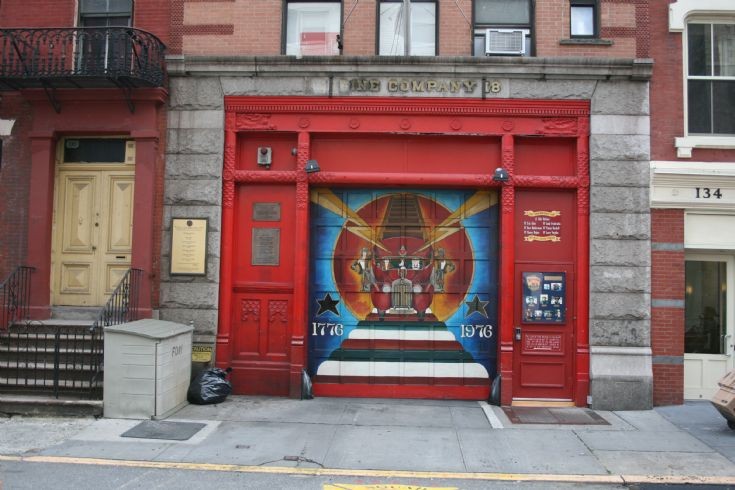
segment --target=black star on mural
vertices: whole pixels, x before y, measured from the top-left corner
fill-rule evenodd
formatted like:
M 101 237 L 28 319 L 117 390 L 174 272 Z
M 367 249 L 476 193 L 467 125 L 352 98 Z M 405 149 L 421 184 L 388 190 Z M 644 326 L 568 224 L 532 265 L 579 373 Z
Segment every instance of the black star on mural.
M 481 301 L 476 293 L 474 297 L 471 301 L 465 302 L 469 309 L 466 316 L 469 317 L 475 312 L 487 318 L 488 316 L 485 307 L 490 301 Z
M 330 311 L 334 313 L 335 315 L 340 316 L 336 306 L 341 300 L 332 299 L 331 295 L 328 292 L 322 300 L 317 299 L 317 303 L 319 304 L 319 309 L 317 313 L 317 316 L 321 315 L 326 312 Z

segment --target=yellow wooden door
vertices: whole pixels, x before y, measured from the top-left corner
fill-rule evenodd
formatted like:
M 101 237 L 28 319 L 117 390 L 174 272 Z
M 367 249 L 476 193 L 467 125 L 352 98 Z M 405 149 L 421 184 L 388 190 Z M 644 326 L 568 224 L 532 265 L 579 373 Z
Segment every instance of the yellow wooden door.
M 134 184 L 134 170 L 121 166 L 117 168 L 90 167 L 59 170 L 56 182 L 56 204 L 54 212 L 54 231 L 52 295 L 54 305 L 85 306 L 102 306 L 131 264 Z

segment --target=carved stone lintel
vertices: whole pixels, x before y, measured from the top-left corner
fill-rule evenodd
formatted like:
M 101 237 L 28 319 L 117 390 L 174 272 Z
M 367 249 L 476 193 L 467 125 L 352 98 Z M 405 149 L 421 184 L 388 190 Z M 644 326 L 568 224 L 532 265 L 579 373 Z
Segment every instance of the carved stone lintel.
M 573 118 L 542 118 L 543 129 L 539 132 L 543 134 L 552 135 L 576 135 L 578 132 L 578 128 L 577 119 Z
M 239 130 L 275 130 L 278 128 L 271 121 L 271 114 L 258 114 L 238 113 L 236 116 L 236 128 Z

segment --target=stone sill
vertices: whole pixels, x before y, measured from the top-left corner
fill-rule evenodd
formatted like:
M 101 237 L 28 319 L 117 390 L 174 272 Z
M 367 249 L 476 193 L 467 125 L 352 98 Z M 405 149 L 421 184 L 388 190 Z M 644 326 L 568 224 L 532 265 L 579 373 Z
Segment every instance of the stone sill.
M 589 38 L 571 38 L 569 39 L 561 39 L 559 42 L 560 45 L 589 45 L 608 46 L 612 46 L 614 43 L 614 41 L 609 39 Z
M 685 137 L 679 137 L 675 138 L 675 146 L 677 150 L 677 157 L 682 158 L 692 158 L 692 149 L 698 148 L 719 149 L 735 149 L 735 136 L 687 136 Z

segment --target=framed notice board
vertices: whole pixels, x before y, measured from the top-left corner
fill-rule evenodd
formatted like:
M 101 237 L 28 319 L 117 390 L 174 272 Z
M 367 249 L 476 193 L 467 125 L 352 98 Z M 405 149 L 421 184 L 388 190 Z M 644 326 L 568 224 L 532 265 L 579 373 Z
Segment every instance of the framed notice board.
M 170 275 L 206 275 L 207 240 L 208 218 L 172 218 L 171 258 Z
M 522 319 L 523 323 L 565 323 L 566 301 L 566 274 L 562 272 L 522 272 L 522 306 L 523 310 Z

